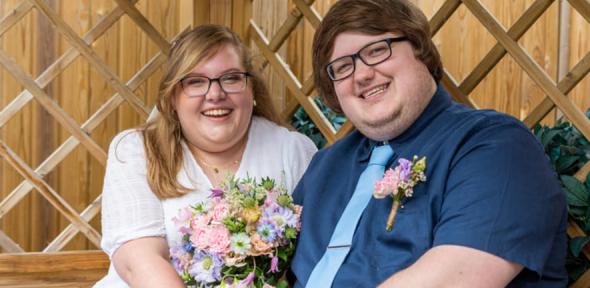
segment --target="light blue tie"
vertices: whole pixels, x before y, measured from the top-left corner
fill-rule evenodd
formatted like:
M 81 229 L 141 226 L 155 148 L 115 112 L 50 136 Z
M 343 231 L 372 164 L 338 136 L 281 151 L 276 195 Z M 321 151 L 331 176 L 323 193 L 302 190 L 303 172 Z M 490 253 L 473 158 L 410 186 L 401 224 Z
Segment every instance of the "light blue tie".
M 360 176 L 354 193 L 346 207 L 337 224 L 333 233 L 326 251 L 314 268 L 306 284 L 306 288 L 320 288 L 331 287 L 332 283 L 337 272 L 344 261 L 352 246 L 352 240 L 359 220 L 372 196 L 375 181 L 383 177 L 386 163 L 393 155 L 395 151 L 387 144 L 382 146 L 376 146 L 373 150 L 367 167 Z

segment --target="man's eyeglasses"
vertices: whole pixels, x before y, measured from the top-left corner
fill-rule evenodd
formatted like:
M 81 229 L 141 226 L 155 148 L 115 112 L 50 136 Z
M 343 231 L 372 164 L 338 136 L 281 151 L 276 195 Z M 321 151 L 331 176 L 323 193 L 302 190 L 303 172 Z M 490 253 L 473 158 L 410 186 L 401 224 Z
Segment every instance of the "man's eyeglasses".
M 345 79 L 354 73 L 356 66 L 356 59 L 358 58 L 365 64 L 369 66 L 373 66 L 381 63 L 389 59 L 392 54 L 391 48 L 391 44 L 395 42 L 399 42 L 408 40 L 407 37 L 399 37 L 395 38 L 388 38 L 367 44 L 356 53 L 354 54 L 341 57 L 329 63 L 326 67 L 329 78 L 333 81 L 337 81 Z
M 223 75 L 217 78 L 210 78 L 203 76 L 188 76 L 180 80 L 180 84 L 185 94 L 189 97 L 196 97 L 203 96 L 207 94 L 213 82 L 217 82 L 225 93 L 237 93 L 243 91 L 247 84 L 247 77 L 252 76 L 247 72 L 232 72 Z

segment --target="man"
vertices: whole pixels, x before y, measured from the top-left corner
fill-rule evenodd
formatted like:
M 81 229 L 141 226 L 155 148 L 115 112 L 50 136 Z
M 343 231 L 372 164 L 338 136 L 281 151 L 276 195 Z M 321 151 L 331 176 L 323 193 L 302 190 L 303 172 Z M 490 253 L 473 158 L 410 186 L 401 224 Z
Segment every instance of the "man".
M 302 229 L 291 270 L 294 287 L 418 287 L 563 287 L 568 283 L 565 268 L 567 215 L 564 194 L 540 144 L 520 121 L 495 111 L 472 110 L 453 102 L 448 94 L 439 84 L 443 71 L 437 50 L 431 39 L 427 19 L 419 9 L 405 0 L 342 0 L 333 6 L 316 32 L 313 45 L 313 65 L 316 85 L 326 103 L 336 111 L 343 112 L 358 130 L 316 154 L 294 193 L 295 202 L 303 205 Z M 392 198 L 377 199 L 370 196 L 356 219 L 346 218 L 360 210 L 352 202 L 373 149 L 378 146 L 394 150 L 387 167 L 396 168 L 401 158 L 426 157 L 425 180 L 414 183 L 412 196 L 401 200 L 391 232 L 385 227 L 392 207 Z M 352 230 L 350 243 L 334 241 L 347 229 Z

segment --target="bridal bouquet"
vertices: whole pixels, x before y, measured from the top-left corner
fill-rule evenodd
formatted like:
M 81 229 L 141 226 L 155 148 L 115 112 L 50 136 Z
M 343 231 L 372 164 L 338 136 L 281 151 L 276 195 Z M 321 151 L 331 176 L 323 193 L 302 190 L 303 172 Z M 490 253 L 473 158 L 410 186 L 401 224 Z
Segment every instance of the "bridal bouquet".
M 228 178 L 221 187 L 212 189 L 209 200 L 180 210 L 178 216 L 173 219 L 182 237 L 182 242 L 170 249 L 170 253 L 174 266 L 186 285 L 200 287 L 287 287 L 286 281 L 281 279 L 294 252 L 296 238 L 300 228 L 301 206 L 293 204 L 292 199 L 284 187 L 276 185 L 273 179 L 263 178 L 259 183 L 253 178 L 240 179 Z

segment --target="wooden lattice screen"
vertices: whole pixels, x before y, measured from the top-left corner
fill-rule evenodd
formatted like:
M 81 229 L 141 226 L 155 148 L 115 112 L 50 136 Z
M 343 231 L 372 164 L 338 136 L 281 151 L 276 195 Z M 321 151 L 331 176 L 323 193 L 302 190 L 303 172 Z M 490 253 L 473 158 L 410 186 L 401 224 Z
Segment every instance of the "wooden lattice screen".
M 462 82 L 458 84 L 446 70 L 441 82 L 456 100 L 472 107 L 478 108 L 469 95 L 503 57 L 507 52 L 540 88 L 547 96 L 523 121 L 531 128 L 542 120 L 556 106 L 586 138 L 590 140 L 590 122 L 566 95 L 590 72 L 590 53 L 586 54 L 567 74 L 557 85 L 517 42 L 555 0 L 536 0 L 529 7 L 509 29 L 505 29 L 478 0 L 446 0 L 430 20 L 429 21 L 434 36 L 462 4 L 473 14 L 498 42 Z M 330 144 L 345 135 L 353 128 L 348 121 L 337 131 L 323 115 L 313 100 L 314 89 L 311 77 L 302 81 L 297 78 L 277 52 L 300 22 L 305 19 L 316 29 L 321 22 L 321 16 L 312 8 L 313 0 L 293 0 L 294 6 L 286 19 L 272 38 L 268 39 L 256 23 L 251 20 L 252 38 L 268 62 L 282 79 L 290 92 L 296 99 L 296 103 L 291 104 L 285 111 L 284 118 L 289 118 L 298 105 L 302 106 Z M 569 4 L 590 23 L 590 3 L 586 0 L 569 0 Z M 590 287 L 590 270 L 587 270 L 572 287 Z M 569 237 L 585 236 L 583 230 L 571 220 L 568 230 Z M 574 175 L 583 182 L 590 170 L 590 161 Z M 586 246 L 583 250 L 584 255 L 590 259 L 590 247 Z
M 95 245 L 99 247 L 100 235 L 89 223 L 100 211 L 100 196 L 95 199 L 79 214 L 43 179 L 80 144 L 103 166 L 106 161 L 106 152 L 88 135 L 104 120 L 123 103 L 129 103 L 142 118 L 146 119 L 149 109 L 133 91 L 138 87 L 164 63 L 170 44 L 146 19 L 134 5 L 137 0 L 116 0 L 118 7 L 113 10 L 81 38 L 42 0 L 24 0 L 0 24 L 0 37 L 33 8 L 45 15 L 72 47 L 35 79 L 22 70 L 10 56 L 0 49 L 0 65 L 13 76 L 25 89 L 0 112 L 0 129 L 32 100 L 37 101 L 71 136 L 37 167 L 30 167 L 0 138 L 0 157 L 10 164 L 25 180 L 0 201 L 0 219 L 4 216 L 33 190 L 37 190 L 55 209 L 71 222 L 42 252 L 49 253 L 59 251 L 80 232 Z M 483 25 L 498 42 L 460 84 L 446 72 L 442 82 L 456 100 L 474 107 L 478 107 L 469 95 L 506 54 L 510 55 L 547 96 L 523 121 L 530 127 L 540 122 L 553 108 L 557 108 L 579 129 L 586 139 L 590 139 L 590 122 L 566 95 L 590 72 L 590 53 L 586 54 L 557 85 L 517 42 L 555 0 L 536 0 L 509 29 L 505 29 L 478 0 L 447 0 L 429 20 L 435 35 L 461 5 L 465 6 Z M 349 132 L 353 127 L 347 121 L 337 132 L 312 100 L 314 89 L 311 78 L 301 80 L 297 78 L 285 60 L 277 52 L 303 20 L 316 28 L 322 19 L 312 6 L 314 0 L 292 0 L 293 5 L 286 20 L 269 40 L 255 21 L 250 21 L 250 38 L 261 52 L 269 65 L 283 81 L 294 101 L 288 101 L 282 118 L 290 118 L 298 106 L 303 107 L 330 144 Z M 42 90 L 79 56 L 84 57 L 99 74 L 103 76 L 116 93 L 80 126 L 55 102 Z M 146 64 L 125 84 L 93 51 L 91 44 L 124 15 L 129 16 L 159 48 L 160 52 Z M 79 254 L 60 252 L 60 255 L 37 253 L 33 255 L 37 265 L 22 261 L 14 254 L 0 259 L 0 284 L 18 284 L 19 278 L 29 272 L 54 273 L 53 268 L 76 270 L 85 265 L 90 270 L 104 269 L 107 262 L 103 254 L 91 252 Z M 0 247 L 7 252 L 21 253 L 26 252 L 0 229 Z M 586 0 L 569 0 L 569 4 L 590 23 L 590 2 Z M 590 271 L 588 271 L 571 287 L 590 287 Z M 571 221 L 568 234 L 572 237 L 585 235 L 582 229 Z M 582 181 L 590 170 L 589 162 L 575 176 Z M 585 247 L 582 252 L 590 259 L 590 247 Z M 2 275 L 9 273 L 18 273 L 7 278 Z M 80 281 L 94 279 L 80 276 Z M 63 261 L 57 261 L 52 257 L 62 257 Z
M 72 135 L 36 168 L 30 167 L 0 138 L 0 157 L 6 160 L 25 180 L 0 202 L 0 219 L 5 215 L 30 192 L 35 189 L 60 213 L 71 222 L 41 253 L 29 253 L 30 259 L 25 260 L 17 255 L 8 255 L 0 259 L 0 285 L 15 285 L 22 284 L 22 279 L 34 277 L 31 272 L 37 273 L 39 278 L 50 277 L 58 280 L 62 278 L 72 282 L 96 281 L 95 270 L 104 274 L 108 261 L 103 253 L 87 252 L 80 253 L 64 252 L 57 254 L 48 252 L 59 251 L 80 232 L 97 247 L 100 247 L 100 233 L 88 223 L 100 212 L 101 196 L 97 197 L 79 214 L 43 179 L 80 144 L 100 163 L 104 166 L 106 162 L 106 153 L 89 135 L 92 131 L 124 102 L 128 102 L 142 118 L 146 119 L 150 110 L 133 91 L 137 88 L 165 62 L 170 46 L 169 41 L 164 38 L 137 9 L 134 5 L 137 0 L 116 0 L 118 7 L 114 9 L 81 38 L 43 0 L 24 0 L 0 24 L 0 36 L 4 33 L 33 8 L 47 17 L 57 30 L 69 43 L 72 47 L 35 79 L 22 70 L 8 54 L 0 49 L 0 63 L 25 89 L 0 112 L 0 127 L 2 127 L 30 101 L 35 100 L 66 130 Z M 117 92 L 80 126 L 53 100 L 42 90 L 79 56 L 84 57 L 99 74 L 104 77 L 110 86 Z M 125 14 L 131 18 L 161 50 L 125 84 L 98 56 L 90 45 L 120 19 Z M 9 237 L 0 230 L 0 246 L 5 252 L 24 253 L 23 249 Z

